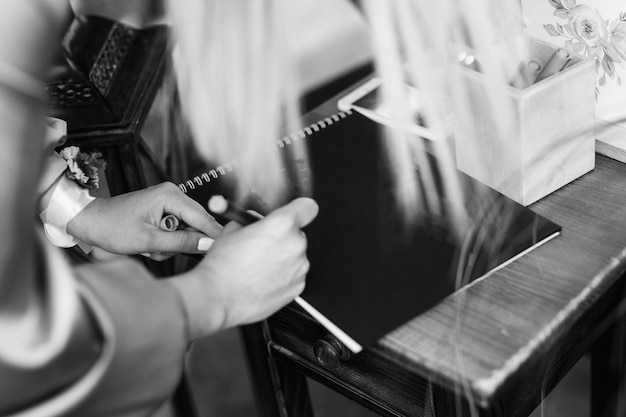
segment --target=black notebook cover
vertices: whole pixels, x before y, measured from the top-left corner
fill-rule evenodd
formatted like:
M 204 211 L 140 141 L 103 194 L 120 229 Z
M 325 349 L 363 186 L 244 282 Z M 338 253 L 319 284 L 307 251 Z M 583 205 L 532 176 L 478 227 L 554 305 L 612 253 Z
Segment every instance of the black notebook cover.
M 308 255 L 311 266 L 299 304 L 325 325 L 355 353 L 412 318 L 425 311 L 460 287 L 480 277 L 558 234 L 561 227 L 465 175 L 460 174 L 467 196 L 481 196 L 480 201 L 468 200 L 468 204 L 486 204 L 479 213 L 478 226 L 465 240 L 470 250 L 463 250 L 441 218 L 423 218 L 417 225 L 409 226 L 403 222 L 392 193 L 391 180 L 382 155 L 380 126 L 358 113 L 342 112 L 280 142 L 281 148 L 297 137 L 302 137 L 308 147 L 313 183 L 313 197 L 320 206 L 319 216 L 305 230 L 308 241 Z M 179 185 L 190 196 L 205 206 L 217 183 L 237 173 L 230 164 Z M 337 326 L 339 331 L 324 321 L 320 314 Z M 459 270 L 464 272 L 461 280 L 458 275 Z

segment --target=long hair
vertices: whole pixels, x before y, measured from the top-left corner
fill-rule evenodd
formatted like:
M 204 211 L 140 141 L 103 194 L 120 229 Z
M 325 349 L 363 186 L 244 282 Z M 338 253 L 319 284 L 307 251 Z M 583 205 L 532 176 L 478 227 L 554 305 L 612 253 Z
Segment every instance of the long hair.
M 469 113 L 473 107 L 472 96 L 458 68 L 460 54 L 480 57 L 483 70 L 495 84 L 511 74 L 510 63 L 515 61 L 515 44 L 509 42 L 507 60 L 493 53 L 493 43 L 506 41 L 521 31 L 521 15 L 518 1 L 469 0 L 452 0 L 433 2 L 416 0 L 372 1 L 364 0 L 360 3 L 370 26 L 376 73 L 383 80 L 382 98 L 400 125 L 411 124 L 413 116 L 402 88 L 408 84 L 419 90 L 423 101 L 420 107 L 424 135 L 417 134 L 401 129 L 389 129 L 386 153 L 389 167 L 393 174 L 396 198 L 408 222 L 419 218 L 421 213 L 446 214 L 462 234 L 468 225 L 463 193 L 457 177 L 451 116 Z M 295 131 L 299 115 L 297 82 L 281 11 L 281 1 L 267 0 L 187 0 L 184 8 L 174 1 L 168 9 L 175 37 L 174 61 L 182 109 L 201 157 L 220 163 L 238 161 L 237 189 L 243 194 L 254 189 L 270 202 L 278 202 L 286 190 L 288 166 L 275 149 L 276 138 Z M 482 108 L 494 112 L 503 132 L 512 125 L 512 110 L 507 102 L 499 102 L 499 94 L 487 94 L 493 100 Z M 464 156 L 482 164 L 480 154 Z M 471 116 L 458 118 L 456 123 L 471 120 Z M 433 166 L 428 152 L 436 157 L 437 165 Z M 444 193 L 436 189 L 440 178 Z M 419 179 L 415 176 L 419 165 Z
M 278 201 L 285 192 L 286 180 L 284 161 L 276 150 L 276 141 L 283 133 L 295 131 L 300 113 L 298 95 L 288 39 L 283 27 L 285 20 L 281 11 L 281 1 L 209 0 L 187 0 L 184 5 L 173 1 L 168 9 L 174 32 L 174 61 L 182 111 L 188 123 L 197 149 L 204 159 L 221 163 L 237 163 L 237 189 L 241 196 L 252 189 L 271 203 Z

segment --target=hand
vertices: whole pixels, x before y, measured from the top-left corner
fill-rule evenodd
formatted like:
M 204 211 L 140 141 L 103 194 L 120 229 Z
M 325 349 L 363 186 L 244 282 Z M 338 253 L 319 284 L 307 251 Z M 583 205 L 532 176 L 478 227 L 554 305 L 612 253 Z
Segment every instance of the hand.
M 306 254 L 306 238 L 301 229 L 312 221 L 318 213 L 318 206 L 312 199 L 299 198 L 271 213 L 266 217 L 248 226 L 243 227 L 234 223 L 228 223 L 207 254 L 195 269 L 180 277 L 169 280 L 180 292 L 190 316 L 192 338 L 207 335 L 224 328 L 255 322 L 266 318 L 291 301 L 303 291 L 309 264 Z
M 159 260 L 164 259 L 168 253 L 194 253 L 206 251 L 198 248 L 200 239 L 217 238 L 222 228 L 209 213 L 172 183 L 163 183 L 143 190 L 132 192 L 109 198 L 98 198 L 88 205 L 68 223 L 67 230 L 69 234 L 84 242 L 113 253 L 124 254 L 155 253 L 152 258 Z M 166 231 L 159 229 L 160 221 L 165 214 L 173 214 L 190 227 L 184 230 Z

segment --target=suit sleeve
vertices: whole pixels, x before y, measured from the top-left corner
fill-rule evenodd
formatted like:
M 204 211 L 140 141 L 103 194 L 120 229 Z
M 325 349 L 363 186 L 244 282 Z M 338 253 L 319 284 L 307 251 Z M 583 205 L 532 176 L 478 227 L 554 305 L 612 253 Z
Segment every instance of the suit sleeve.
M 85 265 L 72 270 L 60 251 L 41 238 L 42 254 L 41 278 L 37 286 L 31 290 L 37 293 L 36 301 L 21 317 L 9 317 L 0 305 L 0 393 L 0 415 L 12 417 L 110 415 L 145 415 L 168 401 L 181 376 L 188 339 L 187 321 L 182 304 L 175 290 L 166 283 L 155 280 L 139 263 L 127 258 L 112 262 Z

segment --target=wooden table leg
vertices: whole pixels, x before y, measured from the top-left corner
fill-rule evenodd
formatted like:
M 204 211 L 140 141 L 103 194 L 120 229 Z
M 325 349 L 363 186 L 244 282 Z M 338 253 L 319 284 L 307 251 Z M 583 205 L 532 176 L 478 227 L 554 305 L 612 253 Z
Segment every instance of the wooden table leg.
M 244 326 L 241 329 L 250 368 L 253 388 L 259 415 L 263 417 L 312 417 L 313 415 L 306 377 L 297 371 L 274 359 L 271 355 L 268 345 L 271 339 L 266 322 Z
M 626 315 L 622 311 L 614 324 L 596 341 L 591 351 L 591 417 L 621 417 L 626 416 Z M 622 302 L 622 306 L 626 307 L 626 300 Z

